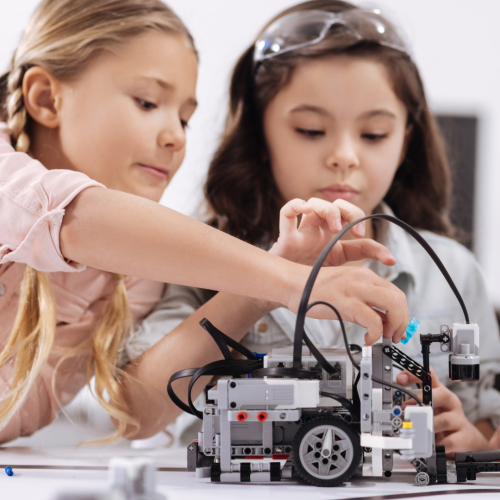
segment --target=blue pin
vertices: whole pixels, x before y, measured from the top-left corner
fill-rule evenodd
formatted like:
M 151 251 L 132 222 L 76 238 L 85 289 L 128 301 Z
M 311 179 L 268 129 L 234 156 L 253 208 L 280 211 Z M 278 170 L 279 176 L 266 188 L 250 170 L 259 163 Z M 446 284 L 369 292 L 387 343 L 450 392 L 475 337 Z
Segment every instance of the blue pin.
M 421 324 L 421 322 L 415 318 L 413 318 L 411 322 L 409 324 L 406 330 L 406 337 L 405 339 L 401 339 L 401 343 L 406 345 L 419 328 Z
M 6 468 L 5 466 L 5 471 L 8 476 L 13 476 L 14 474 L 13 469 L 12 471 L 12 467 L 7 466 Z

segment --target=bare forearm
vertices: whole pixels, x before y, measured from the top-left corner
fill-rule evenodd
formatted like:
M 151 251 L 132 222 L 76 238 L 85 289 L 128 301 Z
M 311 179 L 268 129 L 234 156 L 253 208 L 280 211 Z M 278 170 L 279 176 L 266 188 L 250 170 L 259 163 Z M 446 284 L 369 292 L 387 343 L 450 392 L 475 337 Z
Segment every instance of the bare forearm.
M 249 328 L 270 310 L 270 306 L 262 302 L 228 294 L 220 293 L 195 312 L 161 341 L 146 352 L 128 368 L 127 372 L 132 378 L 124 383 L 124 395 L 131 415 L 140 422 L 140 432 L 130 437 L 141 439 L 154 435 L 175 419 L 182 411 L 167 397 L 166 388 L 170 377 L 177 371 L 188 368 L 199 367 L 218 359 L 222 359 L 222 355 L 213 340 L 198 324 L 206 316 L 211 322 L 225 333 L 238 341 L 242 338 Z M 183 379 L 174 384 L 174 389 L 180 398 L 187 402 L 187 389 L 190 379 Z M 193 391 L 193 397 L 197 396 L 208 381 L 206 377 L 197 383 Z
M 304 266 L 293 264 L 229 236 L 208 226 L 151 201 L 120 192 L 101 188 L 90 188 L 79 194 L 67 208 L 62 227 L 60 239 L 62 253 L 68 259 L 99 269 L 159 281 L 224 291 L 277 302 L 282 302 L 294 277 L 304 284 L 309 270 Z

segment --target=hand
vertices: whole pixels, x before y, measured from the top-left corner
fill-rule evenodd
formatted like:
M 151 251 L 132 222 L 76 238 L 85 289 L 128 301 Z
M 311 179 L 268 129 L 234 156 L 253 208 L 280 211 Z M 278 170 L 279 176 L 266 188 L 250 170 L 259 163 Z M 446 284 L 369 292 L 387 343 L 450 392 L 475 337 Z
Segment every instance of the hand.
M 471 423 L 467 419 L 463 411 L 462 405 L 458 397 L 441 383 L 433 370 L 431 368 L 434 418 L 434 426 L 436 445 L 444 445 L 447 454 L 453 454 L 457 452 L 474 451 L 483 450 L 487 449 L 488 444 L 486 439 L 480 431 Z M 397 376 L 397 381 L 400 385 L 405 386 L 415 383 L 420 383 L 419 379 L 405 370 Z M 403 404 L 404 407 L 416 403 L 413 399 Z
M 404 334 L 409 321 L 405 294 L 391 283 L 381 278 L 367 268 L 361 267 L 328 267 L 320 270 L 313 288 L 309 302 L 322 301 L 330 303 L 337 308 L 343 320 L 358 324 L 367 329 L 365 336 L 365 342 L 370 345 L 377 341 L 383 335 L 388 338 L 392 337 L 395 343 L 399 342 Z M 292 290 L 286 301 L 280 302 L 286 307 L 297 313 L 305 282 L 302 272 L 310 273 L 310 268 L 301 265 L 300 272 L 288 277 Z M 308 312 L 308 316 L 326 319 L 337 319 L 333 311 L 325 306 L 316 306 Z M 381 311 L 372 309 L 375 307 Z
M 500 426 L 495 432 L 489 441 L 487 449 L 492 450 L 496 450 L 500 449 Z
M 333 203 L 316 198 L 312 198 L 307 202 L 299 199 L 295 199 L 287 203 L 280 211 L 280 236 L 269 252 L 291 261 L 307 265 L 313 265 L 320 253 L 336 234 L 346 225 L 365 216 L 364 212 L 354 205 L 344 200 L 337 200 Z M 395 260 L 391 253 L 382 245 L 370 239 L 342 241 L 337 242 L 324 262 L 324 266 L 339 266 L 349 261 L 356 261 L 369 258 L 378 260 L 387 265 L 395 265 Z M 361 222 L 352 228 L 351 232 L 357 239 L 365 235 L 365 223 Z M 299 228 L 297 226 L 297 218 L 302 213 L 302 217 Z

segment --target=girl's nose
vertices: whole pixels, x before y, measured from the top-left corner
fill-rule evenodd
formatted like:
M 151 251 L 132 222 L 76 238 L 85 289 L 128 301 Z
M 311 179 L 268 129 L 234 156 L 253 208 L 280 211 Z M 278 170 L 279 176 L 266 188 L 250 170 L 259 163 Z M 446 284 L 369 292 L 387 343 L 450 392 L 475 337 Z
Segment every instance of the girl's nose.
M 359 166 L 359 162 L 354 143 L 352 141 L 349 137 L 342 137 L 335 140 L 327 159 L 327 166 L 331 168 L 347 170 Z
M 172 118 L 167 121 L 159 134 L 158 138 L 158 142 L 159 146 L 163 148 L 166 147 L 176 151 L 180 150 L 184 148 L 186 144 L 186 137 L 185 130 L 180 120 L 177 116 L 176 119 Z

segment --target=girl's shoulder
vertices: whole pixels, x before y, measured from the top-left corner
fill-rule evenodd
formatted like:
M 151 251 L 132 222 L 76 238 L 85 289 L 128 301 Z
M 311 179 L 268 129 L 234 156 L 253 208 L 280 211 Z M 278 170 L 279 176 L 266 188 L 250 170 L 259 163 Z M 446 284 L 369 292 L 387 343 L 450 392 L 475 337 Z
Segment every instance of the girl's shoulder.
M 475 255 L 461 243 L 451 238 L 437 234 L 427 230 L 420 230 L 418 231 L 421 235 L 430 245 L 440 258 L 444 259 L 448 259 L 459 262 L 472 264 L 477 263 Z M 411 239 L 413 244 L 421 248 L 418 242 L 412 238 Z
M 470 285 L 471 282 L 482 283 L 484 279 L 481 269 L 474 254 L 462 244 L 450 238 L 425 230 L 420 230 L 419 232 L 429 244 L 438 256 L 444 265 L 459 289 Z M 412 257 L 416 269 L 420 269 L 419 275 L 426 275 L 429 280 L 430 278 L 429 274 L 436 275 L 442 275 L 438 268 L 423 249 L 417 241 L 409 237 L 412 250 Z

